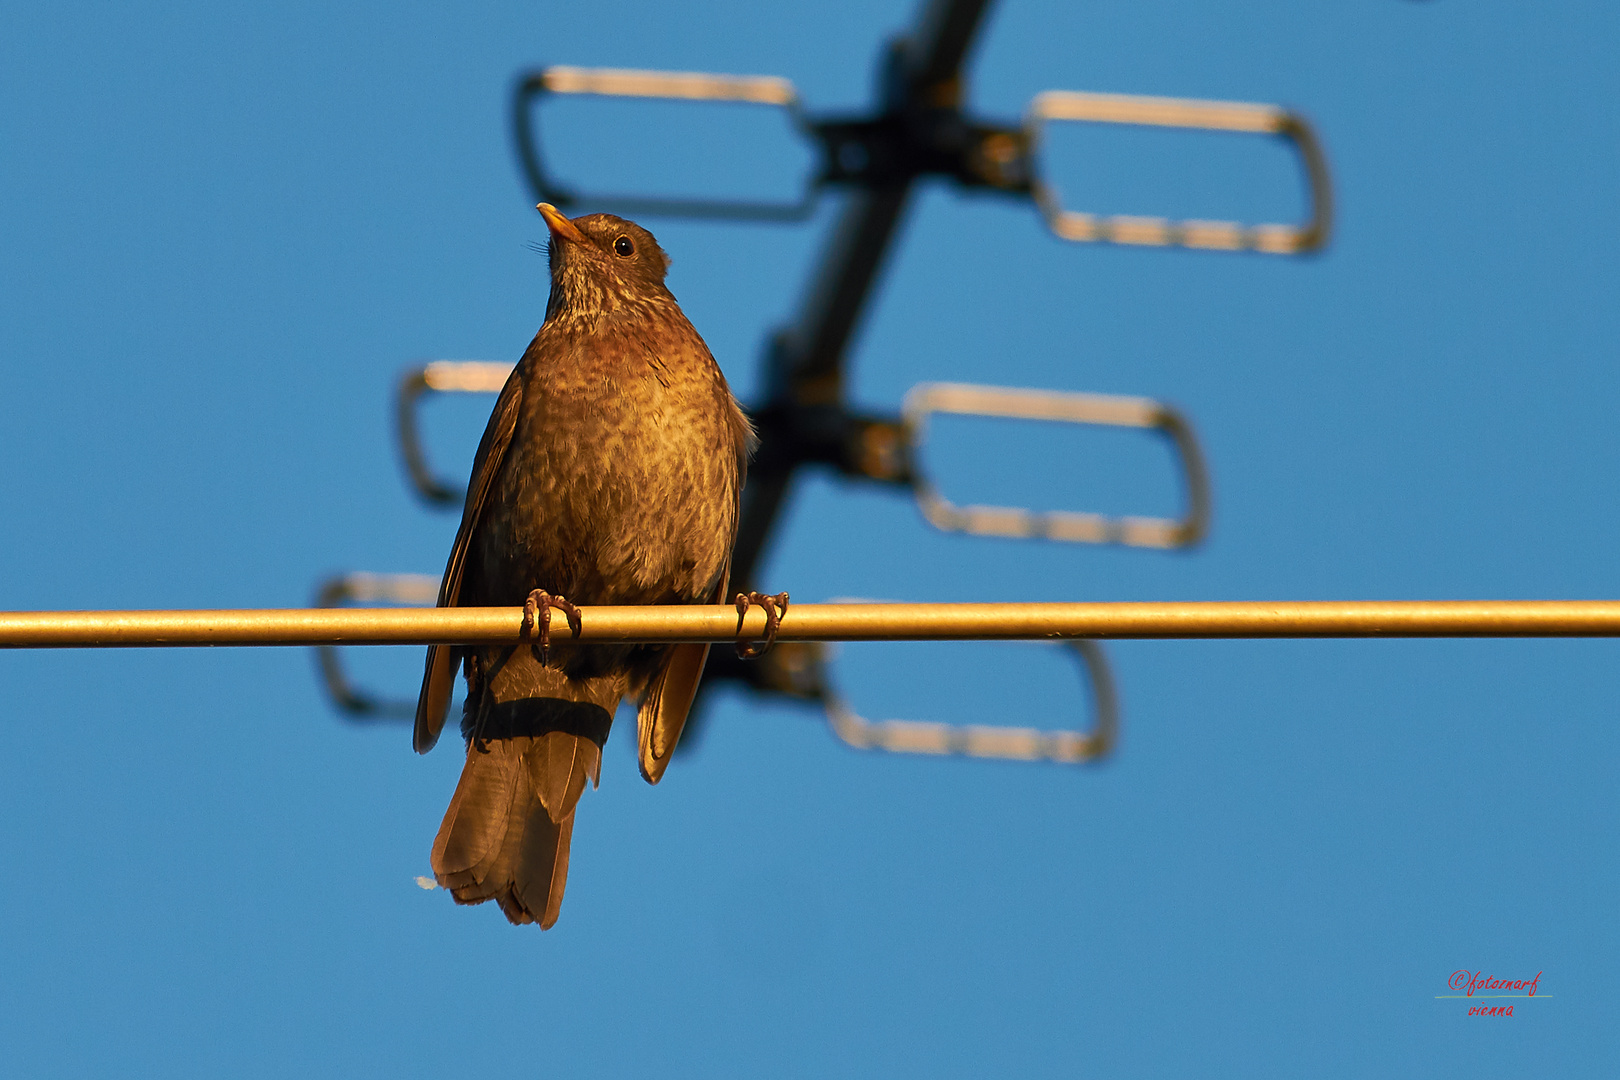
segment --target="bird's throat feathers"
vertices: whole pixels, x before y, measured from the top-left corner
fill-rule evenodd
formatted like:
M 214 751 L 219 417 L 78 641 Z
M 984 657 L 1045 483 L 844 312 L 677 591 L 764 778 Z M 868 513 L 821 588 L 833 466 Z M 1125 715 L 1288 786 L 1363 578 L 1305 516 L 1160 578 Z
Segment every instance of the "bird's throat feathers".
M 565 266 L 559 274 L 555 269 L 544 322 L 560 330 L 588 334 L 605 331 L 621 322 L 633 325 L 646 322 L 665 323 L 673 316 L 684 321 L 674 297 L 661 284 L 653 287 L 643 283 L 628 283 L 615 277 L 576 272 Z

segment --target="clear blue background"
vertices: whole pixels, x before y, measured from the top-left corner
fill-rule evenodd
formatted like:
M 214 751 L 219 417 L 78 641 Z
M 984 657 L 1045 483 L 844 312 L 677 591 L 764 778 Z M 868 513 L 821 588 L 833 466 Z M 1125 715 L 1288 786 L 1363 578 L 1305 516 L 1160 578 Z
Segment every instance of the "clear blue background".
M 908 758 L 847 750 L 812 713 L 720 694 L 701 744 L 654 790 L 637 779 L 620 724 L 598 790 L 583 800 L 564 918 L 544 936 L 414 885 L 460 765 L 454 745 L 418 759 L 400 726 L 356 727 L 332 714 L 302 650 L 14 653 L 1 657 L 0 1071 L 16 1076 L 561 1075 L 1281 1077 L 1615 1075 L 1617 1053 L 1616 645 L 1606 641 L 1117 643 L 1126 726 L 1116 757 L 1092 769 Z M 853 395 L 880 409 L 928 378 L 1148 395 L 1185 408 L 1207 445 L 1217 490 L 1214 533 L 1195 553 L 1167 554 L 953 537 L 931 531 L 902 497 L 821 477 L 801 485 L 764 579 L 804 600 L 850 595 L 928 600 L 1606 597 L 1620 591 L 1615 179 L 1620 23 L 1609 4 L 1006 2 L 993 12 L 972 66 L 971 101 L 1009 118 L 1037 91 L 1055 87 L 1287 102 L 1323 132 L 1342 208 L 1331 251 L 1309 260 L 1065 246 L 1025 206 L 932 185 L 919 197 L 853 354 Z M 390 445 L 390 387 L 414 357 L 517 358 L 544 312 L 543 231 L 508 146 L 505 97 L 517 71 L 548 62 L 782 74 L 818 109 L 863 106 L 880 41 L 912 20 L 912 2 L 680 6 L 629 1 L 592 5 L 7 5 L 0 12 L 0 607 L 17 608 L 301 606 L 324 575 L 342 569 L 438 571 L 455 524 L 412 503 Z M 1264 143 L 1114 135 L 1064 142 L 1065 188 L 1102 211 L 1280 215 L 1300 207 L 1288 156 Z M 839 679 L 869 715 L 1056 725 L 1072 719 L 1078 689 L 1055 649 L 960 645 L 846 648 Z M 934 460 L 951 493 L 1142 513 L 1174 507 L 1172 463 L 1150 439 L 975 428 L 944 427 Z M 746 399 L 765 332 L 791 312 L 836 199 L 809 226 L 764 228 L 649 221 L 675 258 L 671 285 Z M 1543 981 L 1511 1020 L 1468 1018 L 1461 1002 L 1434 1000 L 1459 968 Z M 464 474 L 489 399 L 429 409 L 440 460 Z M 418 652 L 355 658 L 372 681 L 412 693 Z M 612 165 L 628 135 L 584 122 L 570 152 Z

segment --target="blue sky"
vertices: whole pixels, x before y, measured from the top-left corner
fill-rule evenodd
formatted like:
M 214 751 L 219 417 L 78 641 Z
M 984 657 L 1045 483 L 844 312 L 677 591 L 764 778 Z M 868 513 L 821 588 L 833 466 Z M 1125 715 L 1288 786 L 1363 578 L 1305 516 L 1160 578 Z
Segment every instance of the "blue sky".
M 0 850 L 12 877 L 0 903 L 0 1052 L 14 1075 L 548 1074 L 714 1076 L 1602 1076 L 1616 1071 L 1616 645 L 1605 641 L 1114 643 L 1125 725 L 1113 759 L 1084 769 L 862 754 L 837 743 L 815 713 L 722 693 L 698 746 L 653 790 L 637 779 L 622 723 L 580 817 L 563 920 L 544 935 L 414 886 L 460 764 L 453 744 L 418 759 L 402 727 L 355 727 L 329 710 L 303 650 L 13 653 L 0 658 L 10 722 L 0 726 Z M 1216 509 L 1209 541 L 1183 554 L 944 536 L 898 496 L 817 475 L 799 487 L 764 580 L 804 601 L 851 595 L 926 600 L 1569 598 L 1614 596 L 1620 509 L 1608 488 L 1620 459 L 1615 196 L 1619 21 L 1606 5 L 1027 3 L 995 9 L 971 66 L 970 101 L 1010 118 L 1040 89 L 1063 88 L 1283 102 L 1312 117 L 1332 164 L 1340 210 L 1332 248 L 1311 260 L 1079 247 L 1051 239 L 1027 206 L 931 184 L 918 198 L 852 354 L 852 397 L 891 410 L 913 383 L 941 379 L 1158 396 L 1188 413 L 1211 459 Z M 407 363 L 436 356 L 516 360 L 544 314 L 543 227 L 515 170 L 504 112 L 514 74 L 547 63 L 782 74 L 815 110 L 864 107 L 880 42 L 912 19 L 912 3 L 682 6 L 624 2 L 593 5 L 12 5 L 0 12 L 0 500 L 0 607 L 17 608 L 300 606 L 336 570 L 438 572 L 456 524 L 412 502 L 390 444 L 390 392 Z M 765 334 L 792 311 L 837 198 L 790 228 L 647 220 L 675 261 L 669 282 L 746 401 Z M 1032 431 L 942 424 L 932 458 L 949 492 L 1120 512 L 1164 512 L 1177 498 L 1170 459 L 1147 438 Z M 845 648 L 839 682 L 869 715 L 1058 727 L 1076 712 L 1074 676 L 1056 650 L 991 644 Z M 1106 212 L 1283 215 L 1300 207 L 1288 157 L 1272 145 L 1109 133 L 1056 146 L 1065 186 Z M 635 154 L 634 118 L 562 127 L 583 176 L 662 175 Z M 1458 968 L 1543 981 L 1512 1019 L 1469 1018 L 1444 985 Z M 486 401 L 432 405 L 432 445 L 448 471 L 466 472 Z M 412 693 L 417 650 L 354 658 L 373 684 Z M 728 158 L 748 184 L 782 177 L 775 150 Z

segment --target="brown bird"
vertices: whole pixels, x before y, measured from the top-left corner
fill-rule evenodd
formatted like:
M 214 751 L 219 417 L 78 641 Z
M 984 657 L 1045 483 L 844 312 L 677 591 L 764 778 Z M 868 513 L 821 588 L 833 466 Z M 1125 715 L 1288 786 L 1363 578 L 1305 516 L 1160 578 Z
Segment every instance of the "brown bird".
M 724 603 L 741 489 L 755 436 L 712 355 L 664 283 L 669 259 L 646 229 L 609 214 L 568 219 L 548 203 L 539 205 L 548 227 L 551 286 L 544 323 L 504 386 L 476 454 L 462 519 L 439 592 L 438 606 L 525 606 L 525 624 L 538 615 L 541 645 L 429 647 L 415 722 L 414 749 L 429 751 L 445 722 L 458 661 L 468 684 L 461 731 L 468 744 L 465 767 L 431 852 L 433 875 L 462 904 L 495 899 L 512 923 L 555 924 L 563 897 L 575 811 L 587 779 L 599 783 L 602 749 L 620 699 L 639 694 L 638 755 L 642 776 L 657 784 L 680 735 L 707 658 L 707 644 L 550 646 L 546 631 L 553 605 L 578 626 L 574 605 Z

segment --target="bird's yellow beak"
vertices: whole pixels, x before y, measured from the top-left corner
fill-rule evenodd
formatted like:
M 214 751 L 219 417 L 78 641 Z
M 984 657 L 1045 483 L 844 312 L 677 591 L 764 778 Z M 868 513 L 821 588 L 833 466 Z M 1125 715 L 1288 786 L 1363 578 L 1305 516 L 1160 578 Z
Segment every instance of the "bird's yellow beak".
M 546 222 L 552 236 L 565 242 L 580 243 L 585 242 L 585 237 L 571 220 L 550 203 L 539 203 L 537 208 Z

